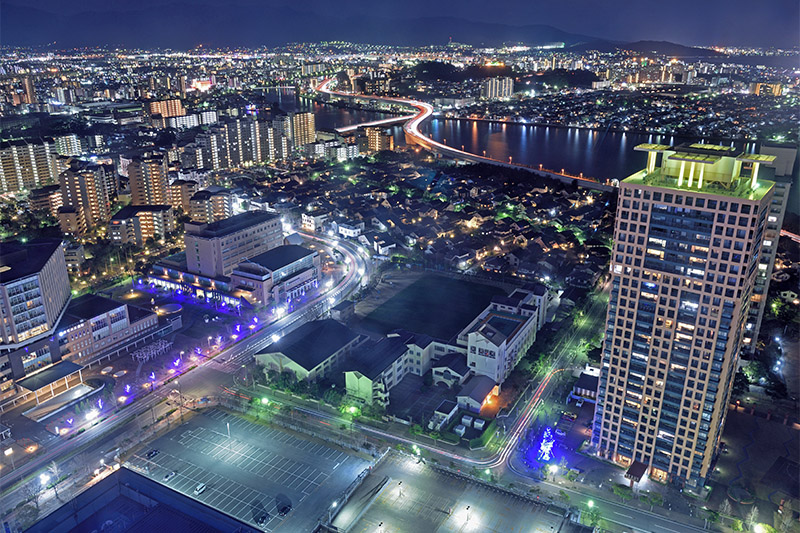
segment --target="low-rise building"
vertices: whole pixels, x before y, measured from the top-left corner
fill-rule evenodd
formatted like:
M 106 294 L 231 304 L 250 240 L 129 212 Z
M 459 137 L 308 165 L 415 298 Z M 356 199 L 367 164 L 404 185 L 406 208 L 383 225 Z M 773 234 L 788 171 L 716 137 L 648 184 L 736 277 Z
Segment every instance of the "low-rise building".
M 454 418 L 458 411 L 458 405 L 454 402 L 450 400 L 443 400 L 438 407 L 437 407 L 428 423 L 428 429 L 434 431 L 440 431 L 449 424 L 452 419 Z
M 369 341 L 359 346 L 352 356 L 349 369 L 345 371 L 345 381 L 348 397 L 365 404 L 386 407 L 389 403 L 389 391 L 401 381 L 407 374 L 424 375 L 431 367 L 431 362 L 436 353 L 442 353 L 449 346 L 425 335 L 421 335 L 398 329 L 377 342 Z
M 57 335 L 62 358 L 70 361 L 84 364 L 113 347 L 119 348 L 134 339 L 140 338 L 158 326 L 158 316 L 154 312 L 92 294 L 87 294 L 71 301 L 58 328 Z
M 470 372 L 465 355 L 461 353 L 451 352 L 432 363 L 432 381 L 434 385 L 442 385 L 451 388 L 462 385 L 469 376 Z
M 494 297 L 492 303 L 458 335 L 457 343 L 467 347 L 467 364 L 474 373 L 489 377 L 496 383 L 501 384 L 535 340 L 538 322 L 538 309 L 533 302 L 533 294 L 528 290 L 517 289 L 509 297 Z
M 459 407 L 476 413 L 480 412 L 484 405 L 491 402 L 499 394 L 499 385 L 489 377 L 481 375 L 475 375 L 466 381 L 464 385 L 457 395 L 457 403 Z
M 79 271 L 85 261 L 85 250 L 83 245 L 79 243 L 64 243 L 64 256 L 67 267 L 70 271 Z
M 312 232 L 321 231 L 329 217 L 329 213 L 319 210 L 315 210 L 308 212 L 303 212 L 301 218 L 301 225 L 303 229 Z
M 260 351 L 255 356 L 256 362 L 263 367 L 264 371 L 291 372 L 297 380 L 313 381 L 331 374 L 332 369 L 340 363 L 360 340 L 360 336 L 335 320 L 325 319 L 306 323 Z
M 331 318 L 343 323 L 347 322 L 355 316 L 355 305 L 353 301 L 345 300 L 330 308 Z
M 235 267 L 230 277 L 233 285 L 251 293 L 253 300 L 261 304 L 288 304 L 318 287 L 320 275 L 320 261 L 318 252 L 296 245 L 283 245 L 246 260 Z

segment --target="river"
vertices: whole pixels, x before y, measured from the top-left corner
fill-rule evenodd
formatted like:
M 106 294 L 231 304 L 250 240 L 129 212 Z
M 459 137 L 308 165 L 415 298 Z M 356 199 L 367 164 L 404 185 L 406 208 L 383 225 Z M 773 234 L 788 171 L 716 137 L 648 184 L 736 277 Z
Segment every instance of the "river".
M 422 128 L 435 140 L 472 153 L 506 161 L 511 157 L 512 162 L 558 171 L 564 170 L 570 174 L 596 178 L 602 181 L 615 178 L 621 179 L 643 168 L 646 162 L 646 153 L 632 150 L 639 143 L 679 144 L 688 141 L 695 142 L 699 140 L 679 137 L 520 124 L 509 124 L 480 121 L 435 118 Z M 268 90 L 267 99 L 279 104 L 284 111 L 313 111 L 318 129 L 331 129 L 392 116 L 387 114 L 346 108 L 297 99 L 293 90 Z M 404 144 L 404 136 L 400 125 L 392 128 L 396 145 Z M 754 143 L 733 142 L 733 145 L 754 152 L 758 146 Z M 800 187 L 794 186 L 792 196 L 800 205 Z M 798 207 L 790 206 L 790 210 L 796 212 Z

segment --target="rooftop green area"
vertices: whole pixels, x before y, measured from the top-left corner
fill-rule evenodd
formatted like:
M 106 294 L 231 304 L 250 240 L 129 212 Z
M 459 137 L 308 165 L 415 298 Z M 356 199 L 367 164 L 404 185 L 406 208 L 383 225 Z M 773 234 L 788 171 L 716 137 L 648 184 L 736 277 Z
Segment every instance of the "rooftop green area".
M 645 186 L 652 186 L 680 191 L 711 194 L 725 197 L 738 198 L 744 200 L 759 201 L 772 189 L 774 182 L 767 180 L 758 180 L 755 189 L 751 188 L 749 178 L 741 178 L 737 187 L 730 189 L 712 183 L 704 185 L 701 190 L 695 186 L 689 187 L 686 178 L 682 185 L 678 187 L 678 181 L 674 177 L 662 175 L 660 168 L 649 174 L 643 169 L 624 179 L 622 183 Z
M 422 333 L 438 339 L 448 340 L 455 336 L 488 306 L 494 296 L 507 294 L 501 288 L 434 275 L 425 275 L 385 302 L 368 315 L 361 324 L 367 329 L 384 334 L 398 328 L 402 328 L 415 333 Z

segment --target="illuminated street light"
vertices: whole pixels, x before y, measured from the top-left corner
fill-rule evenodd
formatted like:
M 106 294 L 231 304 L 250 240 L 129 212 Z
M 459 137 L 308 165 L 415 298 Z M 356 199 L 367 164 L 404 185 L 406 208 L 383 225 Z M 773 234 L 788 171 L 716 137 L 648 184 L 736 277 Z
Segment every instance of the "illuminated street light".
M 96 419 L 99 415 L 99 411 L 97 409 L 93 409 L 86 413 L 86 420 L 90 422 Z
M 271 337 L 272 342 L 274 343 L 279 341 L 281 337 L 280 336 L 278 333 L 274 333 Z
M 593 508 L 594 504 L 595 503 L 591 500 L 590 499 L 587 503 L 587 505 L 589 508 Z
M 41 473 L 39 477 L 40 483 L 43 485 L 48 485 L 46 484 L 50 481 L 50 477 L 48 474 L 44 473 Z

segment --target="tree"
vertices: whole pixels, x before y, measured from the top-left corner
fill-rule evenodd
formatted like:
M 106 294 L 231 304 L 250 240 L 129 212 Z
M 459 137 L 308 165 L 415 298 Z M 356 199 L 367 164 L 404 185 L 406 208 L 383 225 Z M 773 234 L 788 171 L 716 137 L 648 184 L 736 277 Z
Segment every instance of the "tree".
M 750 383 L 746 375 L 740 368 L 735 375 L 732 392 L 733 396 L 741 396 L 748 393 L 750 388 Z
M 570 496 L 564 490 L 560 490 L 559 493 L 559 498 L 563 501 L 568 504 L 570 500 Z
M 651 506 L 662 506 L 663 504 L 663 497 L 661 493 L 657 492 L 653 492 L 651 493 L 650 494 L 650 500 Z
M 586 520 L 589 526 L 594 527 L 598 526 L 600 521 L 602 518 L 599 509 L 593 507 L 588 509 L 585 514 Z
M 422 433 L 423 429 L 419 424 L 415 424 L 410 427 L 409 432 L 412 435 L 418 435 Z
M 629 486 L 621 484 L 615 484 L 613 488 L 613 493 L 624 501 L 632 498 L 632 490 Z
M 35 481 L 31 481 L 22 487 L 22 493 L 25 498 L 27 502 L 33 502 L 38 513 L 39 510 L 39 501 L 41 497 L 42 492 L 41 491 L 40 484 Z
M 53 479 L 53 487 L 56 497 L 60 502 L 60 498 L 58 494 L 57 487 L 60 481 L 60 478 L 63 472 L 61 468 L 56 461 L 52 461 L 48 469 Z
M 751 509 L 747 514 L 745 519 L 748 529 L 753 527 L 753 525 L 758 521 L 759 512 L 757 506 L 753 505 Z
M 721 515 L 730 516 L 731 516 L 732 511 L 732 507 L 730 502 L 726 497 L 720 505 L 718 510 Z
M 731 526 L 734 531 L 743 531 L 744 528 L 743 523 L 741 519 L 735 518 L 737 519 L 734 519 Z

